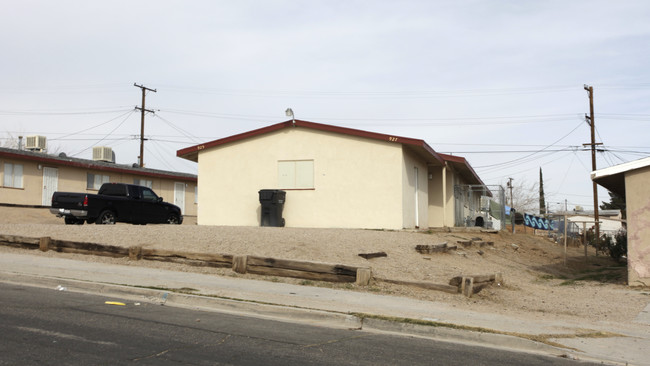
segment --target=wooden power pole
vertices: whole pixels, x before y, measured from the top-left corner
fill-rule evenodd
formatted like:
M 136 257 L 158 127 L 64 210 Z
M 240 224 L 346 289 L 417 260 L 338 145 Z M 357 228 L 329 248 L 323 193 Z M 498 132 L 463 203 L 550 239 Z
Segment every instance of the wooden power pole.
M 588 93 L 590 109 L 590 113 L 589 116 L 585 115 L 585 119 L 590 126 L 591 132 L 591 143 L 587 144 L 583 144 L 583 146 L 590 145 L 591 147 L 592 171 L 596 171 L 596 145 L 602 145 L 602 143 L 595 143 L 595 131 L 594 110 L 593 87 L 585 84 L 584 88 Z M 592 182 L 593 186 L 594 217 L 595 225 L 595 234 L 596 246 L 599 247 L 600 235 L 599 210 L 597 186 L 596 182 Z
M 512 182 L 514 178 L 509 177 L 508 179 L 507 186 L 509 188 L 510 192 L 510 216 L 512 228 L 512 232 L 514 235 L 515 231 L 515 213 L 513 198 L 513 186 Z
M 135 87 L 141 88 L 142 94 L 142 107 L 135 107 L 136 109 L 141 111 L 141 128 L 140 143 L 140 147 L 139 166 L 144 168 L 144 140 L 145 142 L 144 134 L 144 130 L 145 112 L 156 113 L 152 110 L 145 109 L 145 99 L 146 91 L 150 91 L 157 92 L 155 89 L 151 89 L 144 86 L 134 83 Z

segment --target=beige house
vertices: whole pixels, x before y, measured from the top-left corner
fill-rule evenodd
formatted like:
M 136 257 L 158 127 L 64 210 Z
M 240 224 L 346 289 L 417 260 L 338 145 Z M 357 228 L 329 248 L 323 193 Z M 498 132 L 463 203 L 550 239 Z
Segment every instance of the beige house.
M 198 163 L 199 189 L 198 224 L 206 225 L 260 226 L 261 208 L 258 193 L 260 189 L 280 189 L 287 192 L 283 215 L 289 227 L 368 228 L 398 229 L 409 228 L 455 226 L 454 186 L 458 184 L 483 184 L 468 163 L 462 158 L 438 154 L 425 141 L 297 120 L 293 120 L 179 150 L 178 156 Z
M 628 269 L 628 284 L 634 286 L 650 286 L 650 183 L 650 157 L 591 172 L 591 177 L 594 182 L 625 198 L 626 203 L 627 231 L 628 245 L 627 249 Z
M 54 156 L 42 152 L 4 148 L 0 148 L 0 172 L 1 176 L 0 197 L 0 204 L 32 206 L 50 206 L 53 191 L 64 191 L 96 193 L 103 182 L 114 182 L 144 185 L 150 187 L 166 201 L 179 205 L 184 215 L 196 216 L 196 191 L 197 179 L 195 175 L 136 167 L 117 164 L 107 161 L 71 158 L 64 155 Z

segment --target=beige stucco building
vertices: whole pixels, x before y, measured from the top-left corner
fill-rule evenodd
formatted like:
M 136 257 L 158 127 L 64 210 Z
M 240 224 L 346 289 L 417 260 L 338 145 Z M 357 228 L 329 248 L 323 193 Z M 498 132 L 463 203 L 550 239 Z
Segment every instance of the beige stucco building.
M 628 284 L 634 286 L 650 286 L 650 183 L 650 157 L 591 172 L 591 177 L 594 182 L 625 198 L 626 206 L 628 249 L 627 255 L 628 263 Z
M 464 158 L 438 154 L 422 140 L 387 135 L 298 120 L 293 120 L 179 150 L 178 156 L 198 163 L 199 190 L 198 224 L 206 225 L 260 226 L 261 208 L 258 193 L 260 189 L 280 189 L 287 192 L 283 215 L 288 227 L 367 228 L 391 229 L 454 226 L 454 184 L 483 184 Z
M 2 178 L 0 188 L 0 204 L 32 206 L 50 206 L 53 192 L 58 191 L 97 193 L 102 183 L 114 182 L 145 185 L 151 188 L 166 201 L 178 205 L 186 216 L 196 216 L 196 193 L 197 179 L 195 175 L 122 165 L 110 162 L 81 159 L 51 155 L 41 152 L 4 148 L 0 148 L 0 171 Z

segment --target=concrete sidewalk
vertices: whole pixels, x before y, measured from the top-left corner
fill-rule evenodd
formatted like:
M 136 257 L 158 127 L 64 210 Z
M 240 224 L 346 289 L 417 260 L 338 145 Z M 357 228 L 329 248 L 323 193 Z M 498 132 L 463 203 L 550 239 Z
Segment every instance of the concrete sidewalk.
M 320 325 L 372 331 L 398 332 L 444 340 L 535 352 L 587 360 L 636 365 L 650 365 L 650 304 L 630 323 L 597 322 L 588 324 L 578 318 L 574 322 L 560 321 L 547 314 L 545 319 L 532 320 L 497 314 L 460 310 L 444 303 L 423 301 L 408 298 L 332 289 L 156 269 L 143 267 L 106 264 L 26 254 L 3 253 L 0 257 L 0 281 L 83 292 L 92 292 L 134 301 L 158 303 Z M 587 332 L 602 332 L 615 333 L 622 336 L 605 338 L 575 337 Z M 554 341 L 558 346 L 548 345 Z M 552 334 L 558 338 L 548 338 Z

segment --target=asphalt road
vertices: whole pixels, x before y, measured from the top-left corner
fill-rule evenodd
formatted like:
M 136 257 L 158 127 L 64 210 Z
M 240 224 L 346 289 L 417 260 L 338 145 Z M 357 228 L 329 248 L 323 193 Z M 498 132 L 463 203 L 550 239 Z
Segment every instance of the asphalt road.
M 427 339 L 371 333 L 355 330 L 344 330 L 287 323 L 144 303 L 138 305 L 120 299 L 0 283 L 0 365 L 110 365 L 121 364 L 164 365 L 466 365 L 585 365 L 571 360 L 434 341 Z M 106 304 L 106 301 L 124 302 L 126 306 Z

